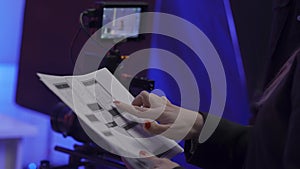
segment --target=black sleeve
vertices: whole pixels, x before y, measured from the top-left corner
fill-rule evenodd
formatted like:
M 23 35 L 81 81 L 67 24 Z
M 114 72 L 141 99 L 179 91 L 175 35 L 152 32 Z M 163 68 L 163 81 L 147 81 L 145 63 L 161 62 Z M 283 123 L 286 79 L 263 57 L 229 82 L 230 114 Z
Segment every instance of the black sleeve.
M 191 149 L 191 140 L 185 141 L 185 153 L 187 161 L 190 163 L 206 169 L 239 169 L 243 166 L 247 150 L 247 146 L 251 129 L 251 127 L 243 126 L 233 122 L 223 119 L 221 119 L 220 123 L 210 138 L 205 142 L 201 144 L 196 144 L 195 150 L 192 155 L 190 151 Z M 206 115 L 204 113 L 204 119 L 206 119 Z
M 284 162 L 284 169 L 299 169 L 300 167 L 299 153 L 300 151 L 300 123 L 299 125 L 300 119 L 300 52 L 298 52 L 298 55 L 296 59 L 296 65 L 293 77 L 293 79 L 291 91 L 291 114 L 289 120 L 289 126 L 288 130 L 286 143 L 283 162 Z

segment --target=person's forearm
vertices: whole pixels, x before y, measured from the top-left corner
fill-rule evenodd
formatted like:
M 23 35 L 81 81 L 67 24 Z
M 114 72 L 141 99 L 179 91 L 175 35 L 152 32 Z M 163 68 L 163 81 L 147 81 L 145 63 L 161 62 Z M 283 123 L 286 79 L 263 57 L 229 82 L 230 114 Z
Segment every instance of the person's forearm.
M 186 135 L 185 140 L 190 139 L 197 139 L 198 141 L 199 136 L 203 126 L 204 122 L 204 118 L 202 114 L 198 113 L 197 117 L 196 115 L 196 120 L 195 120 L 193 125 L 188 134 Z M 191 113 L 189 114 L 195 113 L 193 111 L 189 110 L 184 109 L 186 110 L 184 111 L 191 111 Z M 187 112 L 186 114 L 188 114 Z

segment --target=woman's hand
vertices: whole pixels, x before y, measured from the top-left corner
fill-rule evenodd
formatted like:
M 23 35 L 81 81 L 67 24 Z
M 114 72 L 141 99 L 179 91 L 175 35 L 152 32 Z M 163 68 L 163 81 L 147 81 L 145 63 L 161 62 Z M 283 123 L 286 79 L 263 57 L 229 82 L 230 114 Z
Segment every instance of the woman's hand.
M 175 167 L 179 167 L 179 164 L 176 163 L 166 158 L 159 158 L 148 153 L 149 152 L 144 151 L 140 151 L 140 156 L 141 158 L 145 158 L 151 165 L 150 169 L 174 169 Z
M 177 167 L 180 167 L 179 164 L 176 163 L 166 158 L 159 158 L 145 151 L 140 151 L 140 157 L 143 161 L 147 163 L 147 168 L 150 169 L 173 169 Z M 127 159 L 122 157 L 122 161 L 123 161 L 127 169 L 132 169 L 135 167 L 131 166 L 131 163 L 127 161 L 129 159 Z
M 148 132 L 156 135 L 160 134 L 171 139 L 178 140 L 185 139 L 198 138 L 203 124 L 203 119 L 202 115 L 197 112 L 185 109 L 172 104 L 166 97 L 160 97 L 154 94 L 143 91 L 133 100 L 132 105 L 130 105 L 117 101 L 114 102 L 116 106 L 119 110 L 127 112 L 141 118 L 150 119 L 149 121 L 145 121 L 144 128 Z

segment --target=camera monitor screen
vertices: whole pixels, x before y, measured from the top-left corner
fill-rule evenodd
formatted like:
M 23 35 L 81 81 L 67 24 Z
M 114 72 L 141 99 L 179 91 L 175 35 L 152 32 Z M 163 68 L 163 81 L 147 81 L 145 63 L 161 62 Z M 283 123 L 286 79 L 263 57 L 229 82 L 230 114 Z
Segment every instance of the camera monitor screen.
M 138 38 L 139 34 L 140 27 L 141 21 L 141 17 L 142 7 L 104 7 L 103 9 L 102 20 L 102 24 L 103 28 L 101 34 L 101 39 L 111 39 L 130 38 Z M 132 17 L 128 17 L 122 18 L 120 17 L 126 16 L 133 14 L 137 14 Z M 117 19 L 120 18 L 122 19 Z

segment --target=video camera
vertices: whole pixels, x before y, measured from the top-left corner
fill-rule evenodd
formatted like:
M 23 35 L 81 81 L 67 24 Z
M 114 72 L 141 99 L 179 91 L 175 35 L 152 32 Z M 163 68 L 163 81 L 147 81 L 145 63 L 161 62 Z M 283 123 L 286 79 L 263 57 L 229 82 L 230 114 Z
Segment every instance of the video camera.
M 120 157 L 110 153 L 93 143 L 93 142 L 87 135 L 81 126 L 76 114 L 67 106 L 64 103 L 60 102 L 53 108 L 51 115 L 51 126 L 54 131 L 61 133 L 65 137 L 69 136 L 84 144 L 82 145 L 75 145 L 73 151 L 62 147 L 56 146 L 54 149 L 70 155 L 69 164 L 57 167 L 51 167 L 48 161 L 43 160 L 41 163 L 40 168 L 46 169 L 61 168 L 76 168 L 83 166 L 90 169 L 108 167 L 125 168 Z M 146 11 L 147 7 L 147 3 L 135 2 L 102 2 L 100 3 L 96 3 L 96 8 L 85 10 L 80 15 L 80 22 L 81 28 L 90 36 L 99 29 L 104 26 L 98 38 L 102 40 L 113 41 L 124 37 L 128 37 L 123 43 L 127 41 L 139 41 L 143 39 L 143 35 L 139 35 L 140 26 L 142 21 L 139 14 Z M 110 50 L 100 64 L 99 69 L 105 67 L 111 72 L 113 73 L 122 61 L 128 58 L 128 56 L 122 55 L 120 51 L 116 48 L 117 43 L 114 48 Z M 143 90 L 151 91 L 154 87 L 154 81 L 150 80 L 145 77 L 134 77 L 131 82 L 129 91 L 135 96 Z M 136 18 L 132 20 L 122 20 L 106 26 L 107 23 L 112 22 L 119 18 L 131 14 L 138 14 Z

